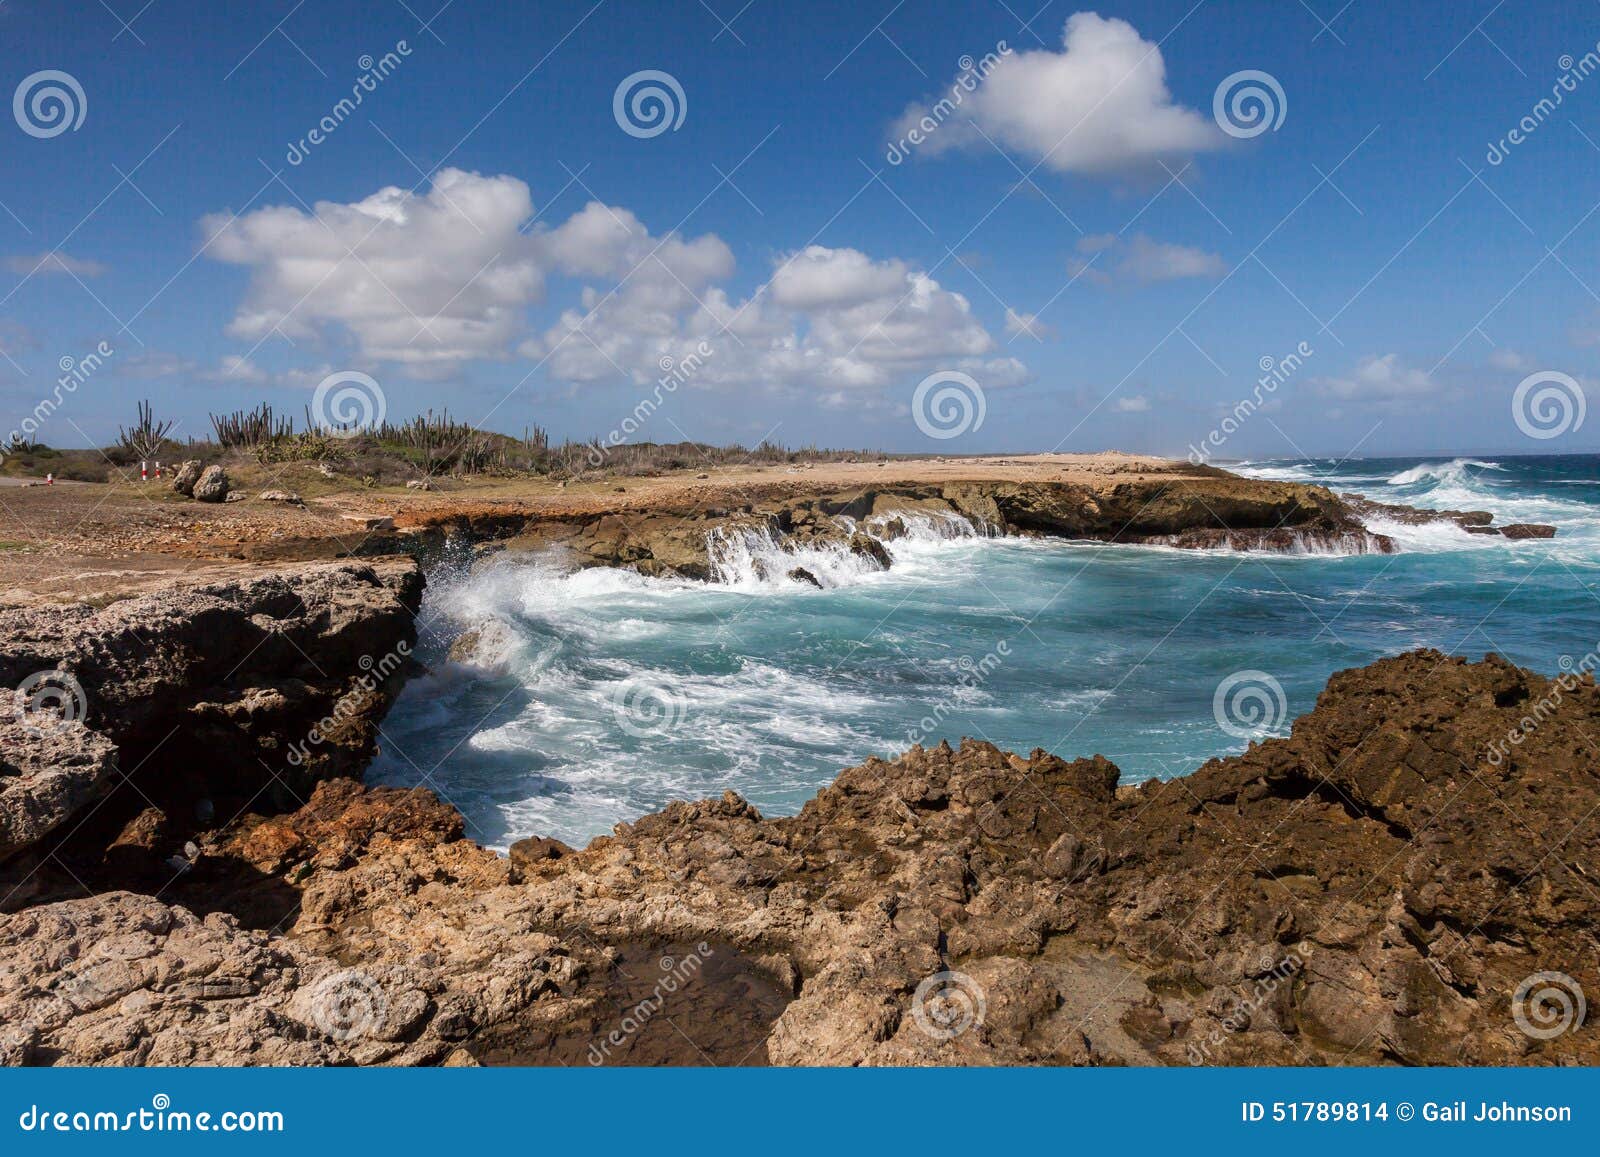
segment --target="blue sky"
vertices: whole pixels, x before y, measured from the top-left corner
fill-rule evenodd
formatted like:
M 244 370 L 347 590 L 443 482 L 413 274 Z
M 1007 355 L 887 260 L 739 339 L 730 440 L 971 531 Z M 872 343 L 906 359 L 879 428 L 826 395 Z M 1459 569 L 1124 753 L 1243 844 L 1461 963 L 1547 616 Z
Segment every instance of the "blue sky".
M 83 94 L 83 123 L 0 121 L 0 429 L 11 429 L 57 388 L 58 364 L 107 343 L 114 352 L 34 436 L 57 446 L 109 438 L 144 397 L 198 435 L 214 412 L 267 400 L 297 418 L 329 373 L 370 375 L 394 418 L 434 406 L 509 432 L 540 423 L 557 436 L 606 436 L 648 398 L 659 400 L 634 438 L 844 445 L 933 452 L 1115 448 L 1181 454 L 1219 428 L 1243 398 L 1261 402 L 1213 451 L 1220 457 L 1595 450 L 1600 418 L 1518 423 L 1513 393 L 1530 373 L 1559 374 L 1550 403 L 1594 398 L 1600 343 L 1600 75 L 1579 75 L 1600 38 L 1600 3 L 1257 2 L 973 3 L 552 2 L 520 6 L 394 0 L 0 2 L 4 93 L 47 69 L 69 74 Z M 1218 85 L 1245 69 L 1267 74 L 1282 92 L 1279 124 L 1251 137 L 1225 134 L 1213 113 Z M 619 84 L 645 69 L 668 74 L 684 95 L 676 129 L 625 131 L 613 108 Z M 969 401 L 960 436 L 933 439 L 917 386 L 931 375 Z M 887 151 L 965 75 L 969 88 L 898 165 Z M 1266 392 L 1259 367 L 1302 346 L 1312 352 Z M 1491 165 L 1487 154 L 1527 117 L 1532 126 Z M 663 391 L 662 358 L 689 370 Z M 360 107 L 334 111 L 366 75 Z

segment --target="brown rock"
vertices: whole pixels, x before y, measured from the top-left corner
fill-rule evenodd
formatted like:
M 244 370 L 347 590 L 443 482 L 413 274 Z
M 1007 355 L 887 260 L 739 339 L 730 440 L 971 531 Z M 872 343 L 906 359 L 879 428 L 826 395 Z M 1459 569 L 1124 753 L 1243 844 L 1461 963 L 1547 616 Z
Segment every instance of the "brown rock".
M 230 481 L 224 469 L 219 465 L 212 465 L 205 469 L 193 486 L 192 495 L 196 500 L 209 503 L 219 503 L 227 500 L 230 489 Z
M 203 468 L 202 462 L 198 460 L 187 460 L 180 466 L 175 475 L 172 484 L 175 491 L 186 496 L 193 496 L 194 489 L 202 474 Z

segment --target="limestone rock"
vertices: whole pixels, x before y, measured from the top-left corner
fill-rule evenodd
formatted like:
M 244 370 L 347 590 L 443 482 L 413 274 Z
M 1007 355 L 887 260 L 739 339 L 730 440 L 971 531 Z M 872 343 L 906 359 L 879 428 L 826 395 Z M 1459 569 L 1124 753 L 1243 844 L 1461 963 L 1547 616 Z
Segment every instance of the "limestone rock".
M 25 720 L 0 717 L 0 861 L 37 842 L 80 810 L 99 798 L 110 786 L 119 766 L 116 747 L 104 736 L 90 730 L 83 722 L 25 725 Z
M 175 491 L 186 496 L 193 496 L 196 484 L 201 478 L 203 467 L 200 460 L 187 460 L 180 466 L 175 475 L 172 484 Z
M 199 501 L 211 503 L 219 503 L 225 501 L 229 493 L 230 481 L 224 469 L 219 465 L 213 465 L 206 468 L 193 485 L 192 496 Z

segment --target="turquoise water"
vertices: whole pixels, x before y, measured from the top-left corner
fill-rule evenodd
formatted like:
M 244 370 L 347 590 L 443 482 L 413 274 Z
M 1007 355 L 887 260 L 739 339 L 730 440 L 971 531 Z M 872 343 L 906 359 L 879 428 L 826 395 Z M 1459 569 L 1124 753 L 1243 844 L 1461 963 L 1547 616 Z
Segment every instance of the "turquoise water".
M 893 569 L 864 574 L 849 557 L 817 554 L 798 559 L 829 584 L 825 590 L 757 578 L 797 564 L 761 541 L 723 543 L 723 585 L 653 580 L 614 570 L 569 571 L 558 556 L 497 561 L 475 573 L 433 580 L 419 654 L 436 672 L 409 684 L 388 720 L 373 782 L 432 786 L 466 814 L 471 837 L 498 848 L 529 834 L 552 835 L 577 844 L 676 799 L 704 798 L 732 787 L 768 814 L 791 813 L 846 766 L 924 743 L 973 735 L 1022 752 L 1039 746 L 1067 758 L 1101 752 L 1119 765 L 1127 781 L 1186 774 L 1211 756 L 1243 750 L 1250 738 L 1284 733 L 1336 670 L 1424 645 L 1477 658 L 1490 650 L 1547 673 L 1600 644 L 1600 457 L 1536 458 L 1250 462 L 1233 468 L 1252 476 L 1318 481 L 1385 501 L 1496 512 L 1498 522 L 1547 521 L 1561 528 L 1554 541 L 1509 543 L 1444 526 L 1388 527 L 1404 548 L 1395 556 L 1272 555 L 977 537 L 947 523 L 922 522 L 913 537 L 892 542 Z M 443 661 L 449 637 L 487 619 L 506 625 L 482 653 L 500 667 L 476 672 Z

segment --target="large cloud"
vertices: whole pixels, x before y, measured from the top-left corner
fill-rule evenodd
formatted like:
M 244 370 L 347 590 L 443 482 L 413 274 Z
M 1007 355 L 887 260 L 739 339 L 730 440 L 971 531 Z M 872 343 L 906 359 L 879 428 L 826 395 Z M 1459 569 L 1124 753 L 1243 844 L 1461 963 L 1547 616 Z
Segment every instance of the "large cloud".
M 1363 357 L 1349 376 L 1319 379 L 1314 383 L 1320 391 L 1336 399 L 1380 407 L 1400 407 L 1431 401 L 1445 393 L 1442 385 L 1425 370 L 1405 365 L 1396 353 Z
M 997 345 L 962 295 L 942 288 L 932 277 L 897 260 L 877 261 L 854 249 L 812 246 L 779 261 L 770 279 L 748 299 L 736 305 L 722 288 L 681 278 L 634 275 L 609 295 L 586 289 L 583 310 L 571 310 L 524 352 L 543 358 L 557 378 L 592 381 L 625 372 L 638 383 L 658 378 L 667 359 L 680 364 L 704 342 L 715 352 L 698 367 L 693 384 L 815 388 L 829 392 L 885 387 L 912 373 L 932 368 L 958 368 L 979 374 L 990 387 L 1018 384 L 1026 370 L 1016 359 L 990 357 Z
M 275 332 L 295 340 L 314 337 L 331 324 L 349 331 L 366 359 L 403 364 L 419 374 L 451 371 L 468 359 L 501 356 L 523 328 L 523 308 L 541 296 L 543 271 L 520 228 L 534 210 L 528 186 L 521 180 L 443 169 L 425 197 L 390 186 L 357 203 L 318 202 L 310 213 L 288 206 L 267 208 L 235 218 L 215 214 L 202 220 L 212 257 L 251 268 L 247 297 L 228 328 L 231 336 L 258 342 Z
M 265 208 L 237 218 L 207 217 L 212 256 L 252 270 L 245 299 L 228 328 L 233 336 L 259 342 L 275 332 L 297 340 L 347 333 L 367 361 L 399 364 L 419 376 L 449 375 L 474 359 L 503 358 L 515 348 L 554 379 L 581 384 L 623 377 L 641 383 L 661 376 L 663 359 L 683 360 L 705 340 L 717 351 L 695 380 L 700 385 L 808 387 L 824 391 L 888 386 L 906 374 L 928 367 L 982 369 L 996 386 L 1020 381 L 1024 367 L 1010 358 L 988 358 L 996 344 L 962 297 L 903 261 L 874 259 L 855 249 L 811 246 L 780 261 L 766 285 L 737 305 L 723 285 L 735 272 L 734 254 L 718 236 L 654 236 L 630 210 L 592 202 L 558 225 L 525 231 L 534 203 L 522 180 L 441 170 L 426 196 L 389 187 L 353 205 L 320 201 L 310 212 L 290 207 Z M 529 311 L 555 277 L 584 282 L 576 304 L 538 335 L 530 332 Z
M 1156 43 L 1145 41 L 1129 22 L 1081 11 L 1066 20 L 1062 52 L 1039 50 L 1005 54 L 969 94 L 955 84 L 939 104 L 910 106 L 891 130 L 891 138 L 902 141 L 915 128 L 927 133 L 919 150 L 933 155 L 957 147 L 990 147 L 986 139 L 1059 172 L 1103 174 L 1146 169 L 1224 145 L 1227 141 L 1209 117 L 1175 103 L 1167 87 L 1165 62 Z

